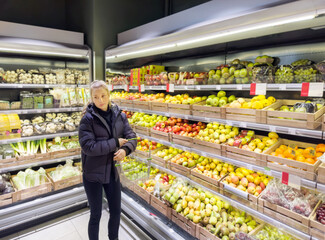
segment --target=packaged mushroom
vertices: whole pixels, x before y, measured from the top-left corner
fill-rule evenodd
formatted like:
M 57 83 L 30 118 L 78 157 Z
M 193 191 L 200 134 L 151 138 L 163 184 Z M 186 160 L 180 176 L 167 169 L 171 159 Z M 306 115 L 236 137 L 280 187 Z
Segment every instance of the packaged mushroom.
M 44 122 L 44 118 L 41 116 L 35 116 L 34 118 L 33 116 L 32 123 L 34 124 L 43 123 Z
M 71 119 L 65 122 L 65 129 L 69 131 L 75 131 L 76 129 L 76 127 L 73 120 Z
M 32 74 L 28 73 L 21 73 L 18 75 L 19 83 L 24 84 L 32 84 Z
M 56 78 L 57 84 L 65 84 L 65 69 L 56 69 L 51 71 L 55 74 L 56 74 Z
M 75 78 L 75 74 L 70 70 L 66 70 L 65 81 L 66 84 L 76 84 Z
M 47 73 L 46 75 L 45 73 L 45 78 L 46 84 L 58 84 L 57 78 L 55 73 Z
M 53 122 L 49 122 L 48 124 L 47 122 L 46 129 L 46 133 L 56 133 L 57 131 L 57 124 Z
M 23 137 L 32 136 L 34 133 L 34 129 L 32 124 L 25 124 L 22 126 L 22 130 L 21 135 Z
M 62 122 L 58 122 L 56 123 L 57 131 L 57 132 L 61 132 L 65 130 L 65 124 Z
M 44 121 L 49 122 L 56 118 L 56 113 L 46 113 L 46 117 L 45 115 L 46 119 L 46 120 Z
M 6 71 L 5 74 L 4 81 L 7 83 L 17 83 L 18 81 L 18 73 L 17 73 L 14 71 Z
M 45 83 L 45 79 L 43 74 L 39 73 L 34 73 L 32 74 L 33 84 L 43 84 Z
M 5 83 L 6 82 L 5 77 L 5 72 L 3 68 L 0 68 L 0 83 Z
M 47 123 L 45 122 L 41 122 L 43 123 L 34 123 L 33 125 L 34 129 L 33 129 L 35 134 L 44 134 L 46 131 L 46 127 Z

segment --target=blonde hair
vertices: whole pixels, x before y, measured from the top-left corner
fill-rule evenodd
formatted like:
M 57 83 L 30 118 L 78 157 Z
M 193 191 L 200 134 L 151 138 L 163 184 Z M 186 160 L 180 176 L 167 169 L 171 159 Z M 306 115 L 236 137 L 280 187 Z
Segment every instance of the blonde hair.
M 94 89 L 102 88 L 106 90 L 107 90 L 108 96 L 109 96 L 109 100 L 108 104 L 110 108 L 111 106 L 110 92 L 106 83 L 102 80 L 96 80 L 92 82 L 90 86 L 90 98 L 88 102 L 85 106 L 83 110 L 82 115 L 84 115 L 86 113 L 88 105 L 92 103 L 93 103 L 92 98 L 92 94 Z

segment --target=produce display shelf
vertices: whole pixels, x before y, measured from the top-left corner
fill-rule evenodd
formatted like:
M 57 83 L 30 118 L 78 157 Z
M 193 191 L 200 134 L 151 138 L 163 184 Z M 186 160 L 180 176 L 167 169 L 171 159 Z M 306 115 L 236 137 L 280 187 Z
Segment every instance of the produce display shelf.
M 249 91 L 250 89 L 250 84 L 224 84 L 222 85 L 176 85 L 174 86 L 174 90 L 200 90 L 204 91 L 211 90 L 229 90 L 240 91 L 244 90 Z M 294 83 L 290 84 L 267 84 L 266 89 L 268 91 L 301 91 L 301 88 L 302 84 L 298 83 Z M 166 90 L 166 85 L 161 85 L 159 86 L 145 86 L 145 90 Z M 123 90 L 125 89 L 124 85 L 117 85 L 112 88 L 115 90 Z M 130 86 L 129 90 L 138 90 L 138 86 Z M 324 87 L 324 92 L 325 90 L 325 85 Z
M 56 193 L 30 201 L 24 202 L 16 205 L 10 206 L 0 210 L 0 233 L 4 233 L 7 229 L 50 215 L 60 211 L 67 210 L 73 207 L 77 207 L 79 204 L 84 206 L 87 202 L 87 198 L 83 185 L 72 189 L 57 193 Z
M 15 171 L 28 168 L 31 167 L 43 166 L 45 165 L 57 163 L 63 162 L 69 159 L 73 159 L 72 160 L 76 159 L 80 159 L 81 157 L 80 153 L 79 155 L 69 156 L 53 159 L 42 161 L 39 162 L 22 165 L 10 167 L 4 168 L 0 168 L 0 174 L 3 173 L 9 172 L 11 171 Z
M 194 152 L 202 156 L 207 157 L 217 158 L 234 165 L 239 167 L 243 167 L 248 169 L 265 173 L 265 174 L 273 176 L 273 177 L 281 179 L 282 175 L 282 172 L 280 172 L 266 168 L 254 165 L 222 156 L 205 152 L 204 151 L 193 148 L 187 147 L 177 144 L 175 144 L 171 142 L 163 141 L 157 138 L 155 138 L 141 134 L 137 134 L 137 136 L 148 139 L 152 141 L 155 141 L 167 146 L 169 146 L 180 149 L 184 151 Z M 317 188 L 317 184 L 316 182 L 301 178 L 301 186 L 305 187 L 310 189 L 317 190 L 320 192 L 325 193 L 325 185 L 323 185 L 324 187 Z
M 83 109 L 83 107 L 70 107 L 68 108 L 53 108 L 35 109 L 26 109 L 8 110 L 0 110 L 0 114 L 11 114 L 15 113 L 18 114 L 30 114 L 45 113 L 62 112 L 73 112 L 82 111 Z
M 317 190 L 321 192 L 325 193 L 325 184 L 323 184 L 317 183 Z
M 120 107 L 123 109 L 128 111 L 145 112 L 143 113 L 162 115 L 162 116 L 171 117 L 171 116 L 184 119 L 196 121 L 207 122 L 207 123 L 212 122 L 217 122 L 237 127 L 239 127 L 267 131 L 280 133 L 292 135 L 296 135 L 313 138 L 319 139 L 323 139 L 323 131 L 319 130 L 311 130 L 298 128 L 294 128 L 281 126 L 262 124 L 255 123 L 249 122 L 245 122 L 230 120 L 223 119 L 209 118 L 197 116 L 178 114 L 163 112 L 154 111 L 134 108 L 124 107 Z
M 22 142 L 30 140 L 38 140 L 46 138 L 46 139 L 58 137 L 65 137 L 78 135 L 78 131 L 73 131 L 71 132 L 63 132 L 52 134 L 39 135 L 27 137 L 17 138 L 12 139 L 0 140 L 0 145 L 3 144 L 7 144 L 19 142 Z
M 160 169 L 160 170 L 172 175 L 183 178 L 183 179 L 191 185 L 196 186 L 194 187 L 199 187 L 214 194 L 227 201 L 234 207 L 244 211 L 270 224 L 278 228 L 283 229 L 289 233 L 306 240 L 311 238 L 311 236 L 291 227 L 277 220 L 255 210 L 249 207 L 249 202 L 246 203 L 242 201 L 241 202 L 237 201 L 230 197 L 224 195 L 206 187 L 190 179 L 171 170 L 158 165 L 151 162 L 151 166 Z M 135 158 L 141 161 L 145 162 L 146 160 L 140 158 L 135 156 Z
M 75 87 L 86 88 L 90 86 L 88 85 L 79 85 L 73 84 L 75 85 L 63 84 L 15 84 L 17 83 L 12 84 L 2 83 L 1 85 L 0 83 L 0 88 L 4 89 L 11 88 L 17 89 L 22 88 L 28 89 L 35 88 L 77 88 Z

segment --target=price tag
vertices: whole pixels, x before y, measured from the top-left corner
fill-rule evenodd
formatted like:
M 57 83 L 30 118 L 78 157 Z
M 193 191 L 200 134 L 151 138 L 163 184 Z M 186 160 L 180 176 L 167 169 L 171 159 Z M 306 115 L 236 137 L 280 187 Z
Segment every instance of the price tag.
M 27 114 L 29 112 L 25 110 L 24 111 L 23 109 L 22 114 Z
M 301 178 L 298 176 L 290 174 L 286 172 L 282 172 L 282 183 L 297 189 L 300 190 L 301 184 Z
M 184 115 L 184 119 L 188 120 L 188 116 L 186 115 Z
M 266 95 L 266 85 L 267 87 L 266 83 L 251 83 L 250 88 L 250 95 Z
M 292 135 L 296 135 L 296 129 L 290 128 L 288 128 L 288 134 Z
M 324 87 L 324 82 L 320 82 L 314 83 L 303 82 L 302 85 L 301 92 L 301 96 L 306 97 L 323 97 Z
M 207 157 L 207 154 L 205 152 L 201 152 L 200 155 L 204 157 Z
M 114 85 L 110 84 L 108 86 L 109 91 L 113 91 L 113 86 Z
M 230 121 L 226 121 L 226 125 L 231 125 L 231 127 L 233 123 Z
M 166 84 L 166 91 L 169 92 L 174 92 L 174 84 L 168 84 L 170 83 Z
M 186 86 L 183 88 L 186 90 L 188 90 L 188 87 Z
M 272 132 L 276 132 L 276 127 L 274 126 L 269 126 L 269 130 Z
M 253 167 L 250 165 L 246 165 L 246 168 L 249 170 L 253 170 Z
M 239 126 L 243 128 L 246 128 L 247 127 L 247 123 L 245 122 L 240 122 Z
M 17 87 L 18 88 L 23 88 L 23 85 L 22 84 L 18 84 Z
M 41 113 L 43 111 L 41 110 L 36 110 L 37 113 Z
M 129 85 L 124 85 L 124 91 L 129 92 Z
M 264 170 L 265 174 L 269 176 L 272 176 L 272 173 L 270 168 L 269 167 L 265 167 Z
M 144 92 L 145 91 L 145 87 L 144 84 L 140 84 L 142 85 L 139 85 L 139 92 Z
M 239 85 L 236 85 L 236 89 L 238 90 L 242 90 L 243 86 L 241 84 L 237 84 Z
M 221 90 L 221 86 L 220 85 L 216 85 L 216 90 Z
M 197 91 L 198 90 L 201 90 L 201 87 L 200 86 L 196 86 Z
M 279 86 L 279 90 L 286 90 L 286 86 L 288 85 L 285 84 L 280 84 Z

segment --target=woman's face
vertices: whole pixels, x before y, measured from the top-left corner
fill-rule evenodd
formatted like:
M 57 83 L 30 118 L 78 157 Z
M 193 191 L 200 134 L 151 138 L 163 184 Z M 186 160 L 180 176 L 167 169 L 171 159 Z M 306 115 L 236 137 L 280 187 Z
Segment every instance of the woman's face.
M 92 98 L 93 102 L 97 108 L 98 108 L 104 111 L 107 111 L 109 102 L 109 95 L 107 90 L 101 87 L 102 88 L 99 88 L 93 89 L 92 94 Z

